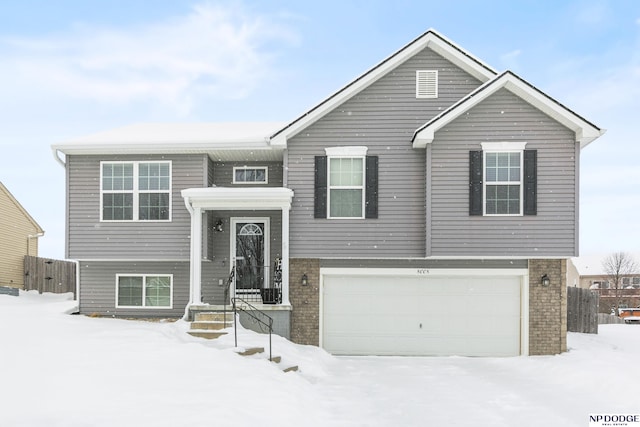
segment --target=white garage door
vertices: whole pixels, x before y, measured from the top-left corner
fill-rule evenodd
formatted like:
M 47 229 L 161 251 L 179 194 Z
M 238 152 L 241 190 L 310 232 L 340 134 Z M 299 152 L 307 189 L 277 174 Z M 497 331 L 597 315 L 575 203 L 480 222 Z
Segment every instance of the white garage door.
M 452 355 L 475 356 L 514 356 L 520 354 L 521 340 L 521 276 L 473 276 L 431 277 L 363 275 L 323 275 L 322 312 L 322 347 L 334 354 L 353 355 Z

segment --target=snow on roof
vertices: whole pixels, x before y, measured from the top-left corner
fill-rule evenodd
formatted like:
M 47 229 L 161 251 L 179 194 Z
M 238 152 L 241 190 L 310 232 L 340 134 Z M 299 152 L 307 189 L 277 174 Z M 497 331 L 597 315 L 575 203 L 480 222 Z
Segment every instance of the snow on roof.
M 154 154 L 177 153 L 208 153 L 214 158 L 223 158 L 229 160 L 241 160 L 248 155 L 255 156 L 256 159 L 275 160 L 281 155 L 281 148 L 274 150 L 269 143 L 268 136 L 286 124 L 285 122 L 213 122 L 211 123 L 139 123 L 77 138 L 52 145 L 52 149 L 56 158 L 58 152 L 69 155 L 116 154 Z
M 604 270 L 602 263 L 604 259 L 611 255 L 609 252 L 605 254 L 598 254 L 576 257 L 571 259 L 580 276 L 602 276 L 607 274 Z M 628 253 L 639 265 L 640 267 L 640 253 Z
M 92 145 L 125 143 L 132 144 L 181 143 L 213 143 L 244 142 L 265 143 L 268 136 L 286 124 L 286 122 L 222 122 L 218 123 L 139 123 L 73 139 L 56 145 L 60 147 L 94 144 Z

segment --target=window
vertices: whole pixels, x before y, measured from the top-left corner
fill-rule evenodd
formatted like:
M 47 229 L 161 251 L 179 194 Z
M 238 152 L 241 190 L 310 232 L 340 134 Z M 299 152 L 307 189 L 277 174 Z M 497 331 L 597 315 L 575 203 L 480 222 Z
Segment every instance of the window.
M 367 156 L 367 147 L 333 147 L 325 148 L 326 156 L 315 156 L 314 191 L 314 218 L 321 218 L 342 219 L 347 218 L 360 219 L 364 218 L 371 219 L 378 217 L 378 156 Z
M 163 308 L 172 308 L 172 275 L 117 275 L 117 290 L 116 288 L 117 307 Z
M 101 162 L 101 220 L 106 221 L 170 221 L 171 187 L 171 162 Z
M 485 159 L 484 170 L 485 177 L 484 184 L 485 215 L 520 215 L 521 211 L 522 191 L 522 152 L 486 152 L 484 158 Z
M 416 98 L 438 98 L 438 70 L 416 70 Z
M 470 151 L 470 170 L 469 195 L 470 199 L 469 210 L 470 215 L 505 216 L 537 215 L 537 150 L 524 150 L 525 143 L 508 143 L 482 143 L 483 151 Z
M 233 167 L 233 184 L 268 184 L 268 167 Z
M 347 158 L 337 157 L 329 157 L 328 191 L 329 218 L 363 218 L 364 194 L 364 157 Z

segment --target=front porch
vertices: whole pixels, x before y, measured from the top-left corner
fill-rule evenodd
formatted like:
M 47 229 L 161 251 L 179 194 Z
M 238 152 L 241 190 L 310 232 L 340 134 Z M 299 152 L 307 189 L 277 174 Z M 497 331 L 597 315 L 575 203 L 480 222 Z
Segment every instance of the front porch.
M 289 215 L 293 194 L 292 190 L 280 187 L 245 188 L 212 187 L 186 189 L 181 192 L 191 217 L 190 276 L 189 301 L 185 311 L 185 317 L 191 318 L 191 312 L 200 308 L 211 310 L 211 306 L 229 304 L 232 297 L 242 298 L 266 310 L 284 311 L 288 320 L 290 310 L 289 293 Z

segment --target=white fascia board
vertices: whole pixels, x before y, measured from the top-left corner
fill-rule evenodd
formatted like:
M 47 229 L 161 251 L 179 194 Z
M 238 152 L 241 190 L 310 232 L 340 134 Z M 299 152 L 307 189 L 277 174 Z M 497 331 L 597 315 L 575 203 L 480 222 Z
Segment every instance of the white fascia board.
M 421 128 L 416 131 L 413 142 L 413 148 L 425 148 L 427 144 L 432 142 L 436 132 L 502 88 L 506 89 L 568 128 L 575 132 L 576 139 L 583 147 L 603 134 L 604 130 L 599 129 L 562 105 L 541 92 L 510 72 L 506 72 L 495 79 L 484 84 L 469 95 L 443 112 Z
M 543 94 L 511 74 L 507 74 L 503 87 L 532 105 L 558 122 L 575 132 L 577 142 L 579 142 L 582 148 L 605 133 L 605 131 L 596 127 L 559 103 Z
M 182 190 L 181 195 L 190 206 L 207 210 L 237 210 L 249 209 L 253 210 L 290 209 L 294 192 L 290 189 L 281 187 L 241 188 L 219 187 L 211 187 L 209 188 L 193 188 Z
M 487 65 L 433 30 L 428 30 L 427 32 L 375 66 L 332 95 L 271 137 L 270 145 L 276 147 L 286 147 L 288 139 L 292 137 L 321 118 L 329 112 L 382 77 L 408 59 L 427 47 L 431 49 L 478 79 L 483 82 L 494 78 L 497 72 Z

